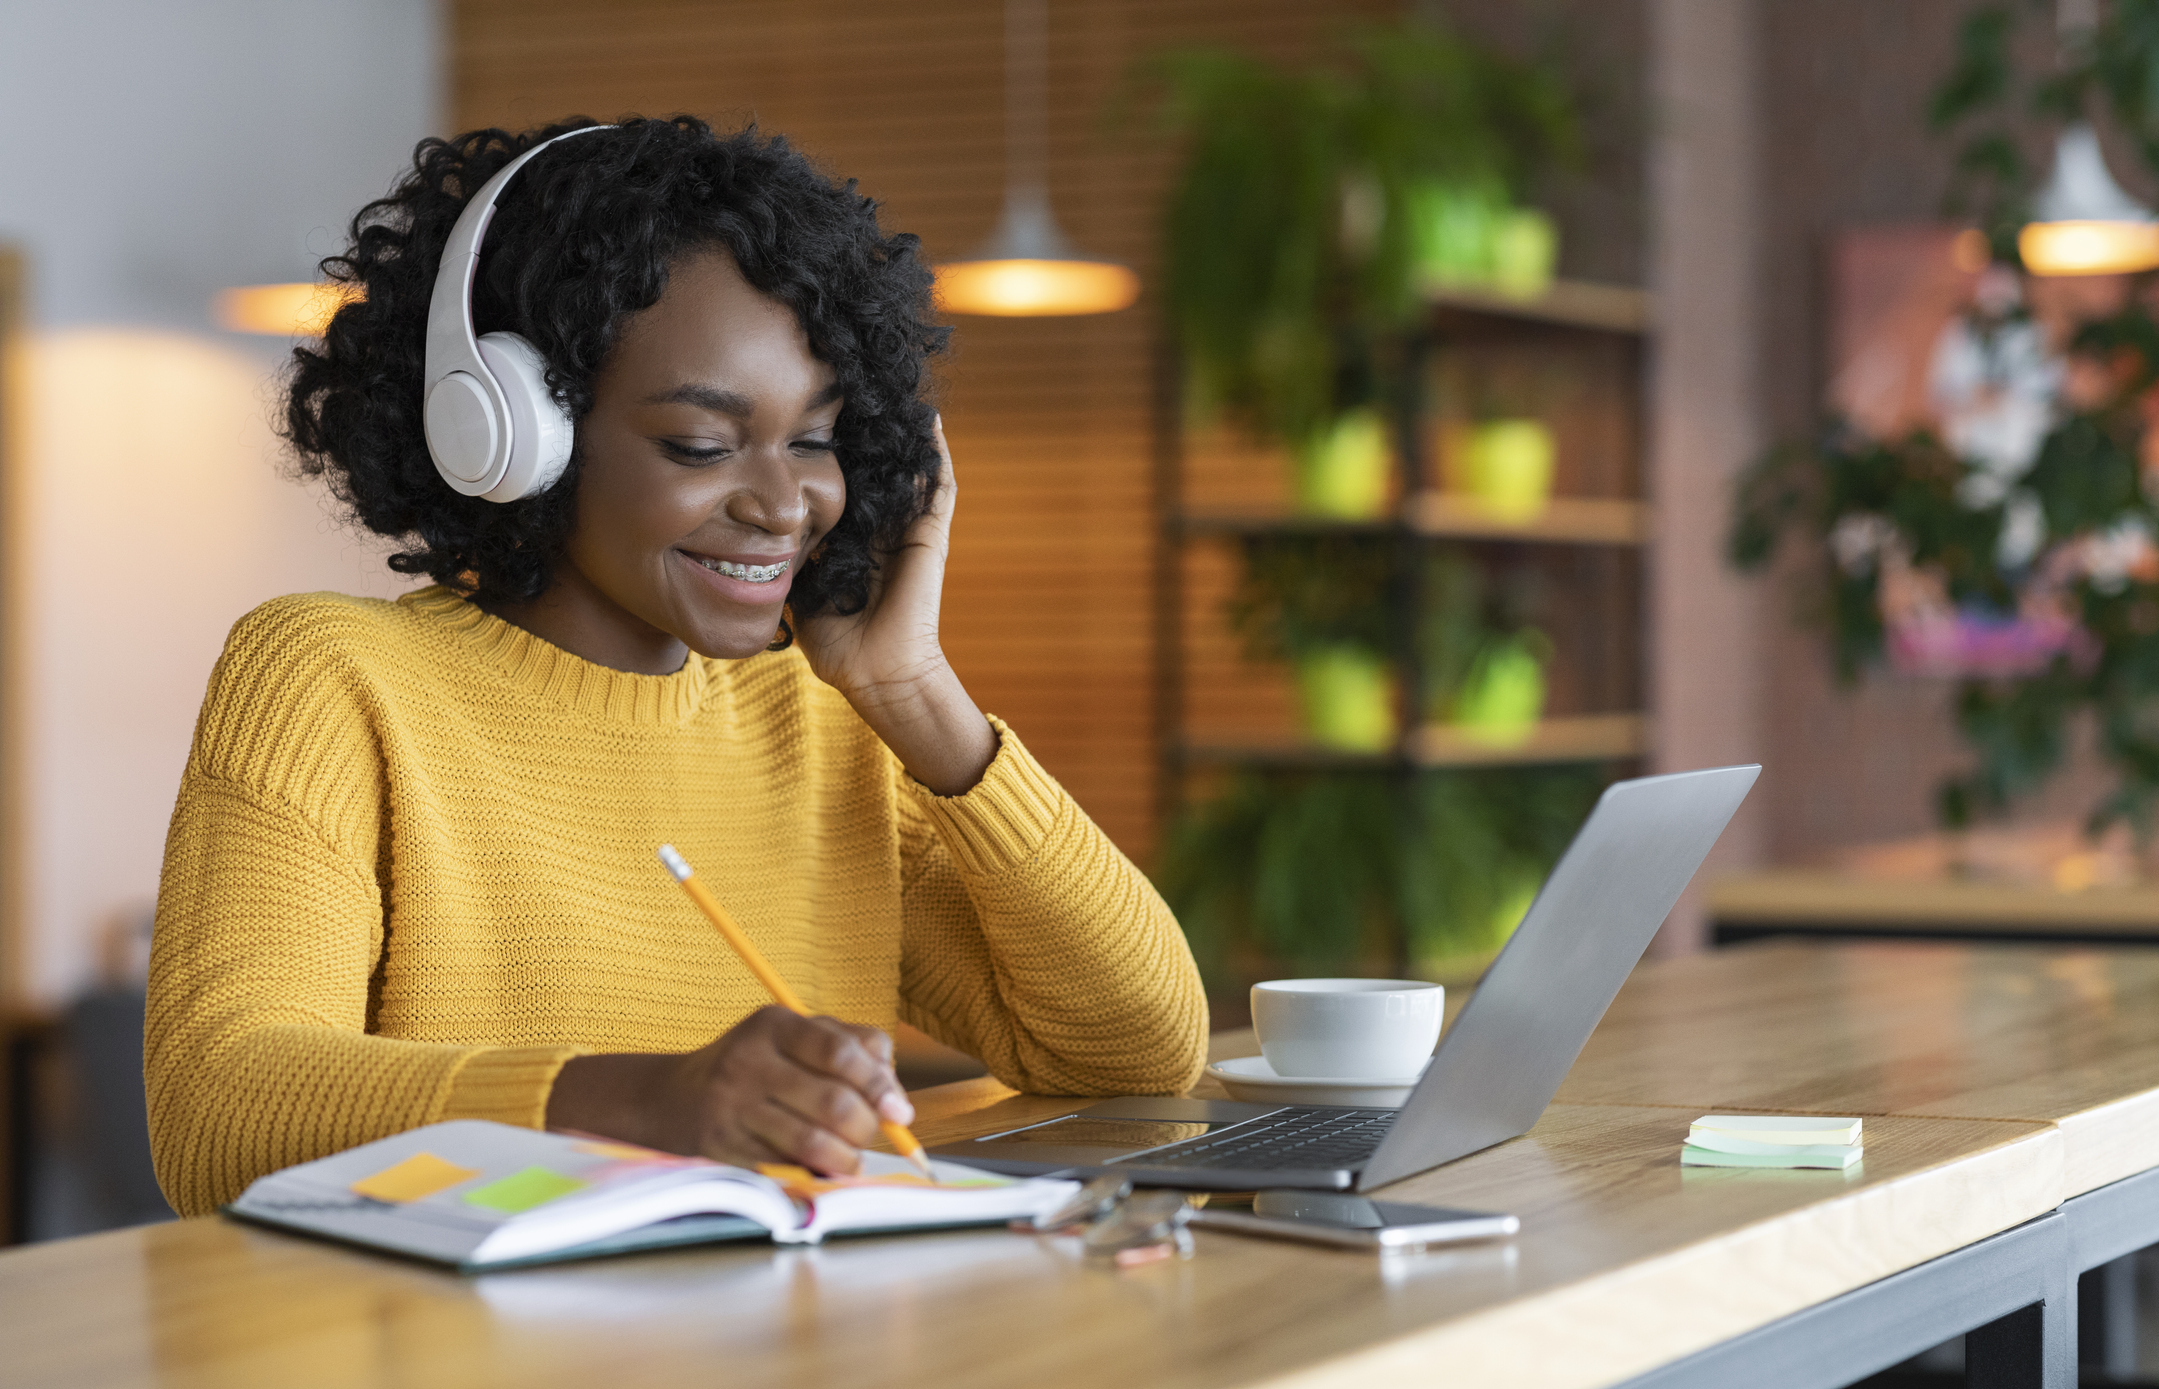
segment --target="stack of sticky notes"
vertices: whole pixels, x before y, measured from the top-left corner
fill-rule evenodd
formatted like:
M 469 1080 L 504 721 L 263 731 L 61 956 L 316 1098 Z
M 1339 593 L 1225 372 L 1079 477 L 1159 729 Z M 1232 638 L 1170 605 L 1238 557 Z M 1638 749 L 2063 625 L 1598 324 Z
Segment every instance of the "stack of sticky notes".
M 1861 1159 L 1861 1119 L 1765 1115 L 1708 1115 L 1693 1122 L 1681 1155 L 1682 1166 L 1845 1169 Z

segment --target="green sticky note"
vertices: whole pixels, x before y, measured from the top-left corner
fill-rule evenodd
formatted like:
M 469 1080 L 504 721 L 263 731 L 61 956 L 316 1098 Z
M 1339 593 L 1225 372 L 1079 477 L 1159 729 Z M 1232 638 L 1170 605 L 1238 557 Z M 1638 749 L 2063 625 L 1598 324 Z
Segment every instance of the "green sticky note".
M 1800 1169 L 1847 1169 L 1861 1160 L 1863 1151 L 1860 1147 L 1817 1148 L 1810 1152 L 1798 1150 L 1785 1154 L 1731 1153 L 1711 1150 L 1688 1144 L 1682 1146 L 1681 1165 L 1693 1166 Z
M 463 1199 L 471 1204 L 510 1214 L 525 1212 L 587 1187 L 590 1183 L 542 1167 L 530 1166 L 523 1170 L 496 1180 L 466 1194 Z

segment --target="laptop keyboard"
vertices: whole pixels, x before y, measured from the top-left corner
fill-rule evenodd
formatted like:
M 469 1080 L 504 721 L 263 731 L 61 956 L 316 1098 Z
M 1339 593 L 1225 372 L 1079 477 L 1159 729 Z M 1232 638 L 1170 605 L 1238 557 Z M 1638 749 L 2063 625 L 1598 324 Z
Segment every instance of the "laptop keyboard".
M 1348 1109 L 1333 1107 L 1294 1107 L 1199 1137 L 1115 1160 L 1147 1167 L 1225 1170 L 1333 1170 L 1359 1167 L 1375 1152 L 1396 1117 L 1397 1110 Z

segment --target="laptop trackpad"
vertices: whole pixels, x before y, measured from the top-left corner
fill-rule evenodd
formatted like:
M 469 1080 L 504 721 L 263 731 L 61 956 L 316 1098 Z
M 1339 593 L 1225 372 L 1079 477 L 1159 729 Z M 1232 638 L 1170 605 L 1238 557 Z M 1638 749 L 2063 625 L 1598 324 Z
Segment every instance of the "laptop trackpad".
M 1136 1097 L 1103 1102 L 1067 1116 L 941 1148 L 939 1154 L 955 1158 L 1089 1166 L 1110 1162 L 1122 1155 L 1186 1141 L 1227 1126 L 1276 1112 L 1281 1106 L 1222 1101 Z

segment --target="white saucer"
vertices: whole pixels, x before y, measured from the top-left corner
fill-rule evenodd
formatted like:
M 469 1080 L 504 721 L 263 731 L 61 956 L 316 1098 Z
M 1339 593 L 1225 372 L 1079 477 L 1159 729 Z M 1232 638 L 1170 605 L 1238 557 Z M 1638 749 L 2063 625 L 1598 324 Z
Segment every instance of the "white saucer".
M 1208 1065 L 1204 1074 L 1220 1083 L 1233 1099 L 1264 1103 L 1292 1103 L 1351 1106 L 1373 1108 L 1400 1108 L 1422 1075 L 1386 1079 L 1285 1077 L 1277 1075 L 1262 1056 L 1226 1060 Z

